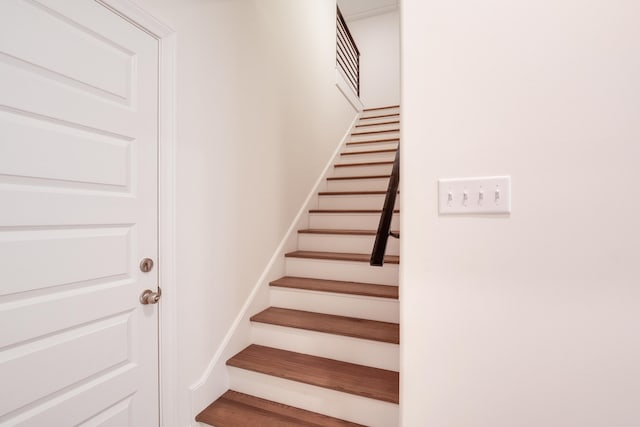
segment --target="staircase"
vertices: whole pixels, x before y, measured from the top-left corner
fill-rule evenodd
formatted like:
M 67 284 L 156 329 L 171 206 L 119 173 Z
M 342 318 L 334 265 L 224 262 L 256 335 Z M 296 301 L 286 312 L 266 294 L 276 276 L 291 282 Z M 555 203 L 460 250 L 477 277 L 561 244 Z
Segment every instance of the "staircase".
M 270 283 L 270 307 L 252 317 L 252 344 L 228 360 L 231 389 L 195 417 L 198 422 L 216 427 L 275 426 L 355 426 L 360 425 L 392 427 L 399 424 L 399 328 L 398 279 L 399 247 L 397 239 L 390 239 L 383 267 L 369 267 L 369 260 L 399 139 L 399 106 L 365 109 L 326 182 L 326 190 L 319 193 L 317 208 L 308 212 L 308 228 L 298 231 L 298 250 L 286 254 L 286 276 Z M 398 211 L 395 211 L 391 229 L 398 231 Z

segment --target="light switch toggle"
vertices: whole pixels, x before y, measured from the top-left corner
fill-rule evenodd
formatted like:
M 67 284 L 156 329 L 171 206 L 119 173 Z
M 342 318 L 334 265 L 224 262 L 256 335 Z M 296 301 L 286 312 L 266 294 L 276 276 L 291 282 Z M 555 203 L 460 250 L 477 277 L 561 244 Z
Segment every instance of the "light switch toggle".
M 497 214 L 510 213 L 511 209 L 510 198 L 511 200 L 511 193 L 510 176 L 492 176 L 488 177 L 480 177 L 445 179 L 438 180 L 439 192 L 439 214 L 469 214 L 474 213 Z

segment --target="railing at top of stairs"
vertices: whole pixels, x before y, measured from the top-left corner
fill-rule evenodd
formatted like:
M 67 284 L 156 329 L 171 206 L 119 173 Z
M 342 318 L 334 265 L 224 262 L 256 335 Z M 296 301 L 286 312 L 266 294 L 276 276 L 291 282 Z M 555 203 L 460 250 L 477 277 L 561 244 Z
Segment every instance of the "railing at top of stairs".
M 343 16 L 339 7 L 337 7 L 336 20 L 336 62 L 337 66 L 344 74 L 347 80 L 352 87 L 357 96 L 360 96 L 360 52 Z

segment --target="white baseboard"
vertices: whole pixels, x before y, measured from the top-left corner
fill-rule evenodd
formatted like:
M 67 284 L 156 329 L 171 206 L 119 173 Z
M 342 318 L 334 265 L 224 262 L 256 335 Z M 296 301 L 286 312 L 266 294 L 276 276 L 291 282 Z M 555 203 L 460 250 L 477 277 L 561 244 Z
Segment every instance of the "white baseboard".
M 198 380 L 189 387 L 191 415 L 193 419 L 201 411 L 225 392 L 229 387 L 229 377 L 225 361 L 251 343 L 250 323 L 250 317 L 269 306 L 269 282 L 283 276 L 285 271 L 285 253 L 295 250 L 297 245 L 297 230 L 308 226 L 307 212 L 312 206 L 317 205 L 317 194 L 336 161 L 360 115 L 357 114 L 315 183 L 293 221 L 235 319 L 219 347 L 212 357 L 205 370 Z M 192 427 L 197 427 L 199 423 L 193 422 Z

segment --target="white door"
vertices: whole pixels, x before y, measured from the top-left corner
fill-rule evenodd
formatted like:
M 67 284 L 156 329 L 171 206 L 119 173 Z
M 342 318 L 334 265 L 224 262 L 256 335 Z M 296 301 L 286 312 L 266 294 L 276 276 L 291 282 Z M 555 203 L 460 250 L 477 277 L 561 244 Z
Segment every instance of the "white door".
M 145 274 L 139 267 L 141 258 L 158 259 L 157 213 L 158 41 L 97 2 L 89 0 L 0 0 L 0 426 L 158 426 L 158 305 L 140 305 L 139 296 L 146 289 L 157 290 L 157 266 Z

